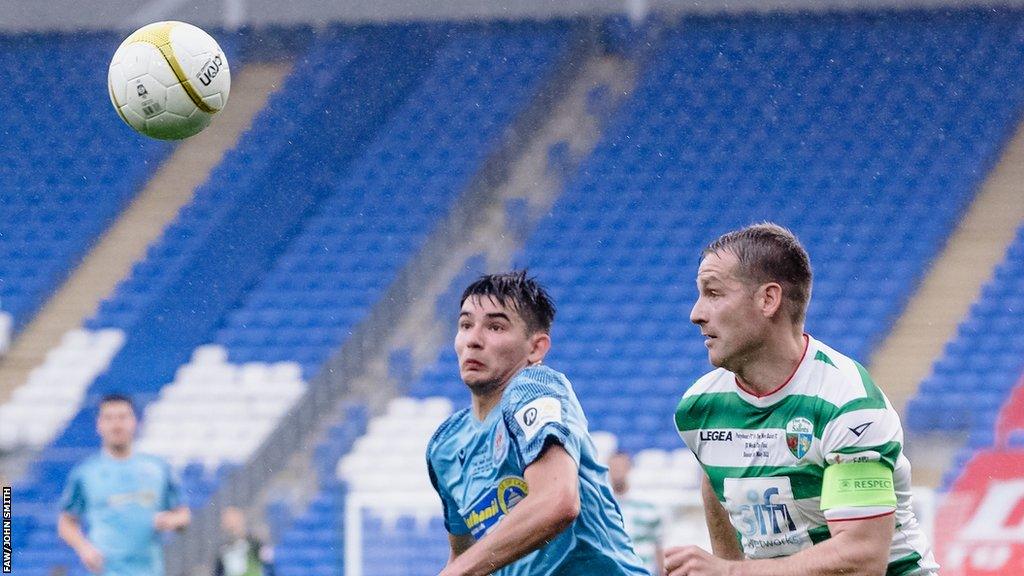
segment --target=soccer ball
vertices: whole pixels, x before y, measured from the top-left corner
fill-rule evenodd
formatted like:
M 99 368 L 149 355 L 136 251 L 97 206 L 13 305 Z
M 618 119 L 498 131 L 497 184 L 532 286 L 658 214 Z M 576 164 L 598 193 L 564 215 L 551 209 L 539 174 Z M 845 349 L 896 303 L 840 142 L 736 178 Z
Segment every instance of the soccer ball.
M 216 41 L 204 31 L 190 24 L 174 21 L 166 21 L 146 25 L 128 36 L 114 53 L 108 72 L 108 90 L 111 101 L 120 116 L 129 126 L 145 135 L 162 140 L 175 140 L 190 137 L 208 126 L 213 116 L 226 105 L 230 88 L 230 71 L 226 57 Z

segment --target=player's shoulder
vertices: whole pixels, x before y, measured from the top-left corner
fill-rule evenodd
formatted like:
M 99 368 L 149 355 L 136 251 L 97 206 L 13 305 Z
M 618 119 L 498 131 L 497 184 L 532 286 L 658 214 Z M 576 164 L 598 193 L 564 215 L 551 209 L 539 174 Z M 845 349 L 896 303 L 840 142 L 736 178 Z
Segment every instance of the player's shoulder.
M 704 395 L 732 392 L 735 392 L 736 375 L 724 368 L 717 368 L 696 379 L 686 390 L 683 394 L 683 398 L 679 402 L 679 407 L 693 403 L 696 399 Z
M 866 368 L 858 362 L 824 343 L 811 337 L 808 348 L 812 370 L 811 385 L 815 388 L 814 392 L 822 399 L 839 408 L 853 404 L 876 408 L 885 408 L 887 404 L 883 393 L 874 382 Z
M 148 464 L 154 464 L 167 467 L 170 466 L 169 462 L 163 457 L 147 452 L 139 452 L 134 455 L 137 462 Z
M 427 454 L 428 458 L 437 451 L 440 446 L 455 436 L 471 413 L 469 408 L 464 408 L 453 413 L 441 423 L 432 435 L 427 444 Z
M 685 430 L 695 427 L 703 415 L 713 411 L 716 403 L 726 393 L 735 392 L 735 374 L 723 368 L 717 368 L 697 379 L 684 393 L 677 404 L 674 415 L 674 420 L 678 430 Z
M 525 368 L 513 377 L 502 396 L 501 403 L 503 407 L 512 407 L 542 397 L 568 397 L 571 385 L 568 379 L 564 374 L 544 365 L 533 365 Z
M 133 455 L 133 465 L 139 469 L 143 469 L 155 474 L 173 475 L 174 471 L 170 463 L 165 458 L 151 453 L 140 452 Z
M 85 458 L 72 467 L 69 477 L 74 478 L 80 477 L 86 474 L 90 471 L 102 466 L 105 460 L 102 453 L 98 452 Z
M 685 398 L 698 396 L 703 394 L 734 391 L 735 387 L 735 375 L 730 371 L 724 368 L 717 368 L 700 377 L 684 392 L 683 397 Z

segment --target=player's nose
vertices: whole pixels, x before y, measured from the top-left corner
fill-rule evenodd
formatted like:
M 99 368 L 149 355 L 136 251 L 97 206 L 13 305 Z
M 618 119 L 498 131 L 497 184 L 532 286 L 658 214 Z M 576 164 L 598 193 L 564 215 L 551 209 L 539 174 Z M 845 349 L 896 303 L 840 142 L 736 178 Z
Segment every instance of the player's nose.
M 705 308 L 702 303 L 702 299 L 698 298 L 691 309 L 690 314 L 690 321 L 695 324 L 701 325 L 707 322 L 707 318 Z
M 478 326 L 475 326 L 468 330 L 465 335 L 466 336 L 465 345 L 470 348 L 478 349 L 483 347 L 483 332 L 482 328 Z

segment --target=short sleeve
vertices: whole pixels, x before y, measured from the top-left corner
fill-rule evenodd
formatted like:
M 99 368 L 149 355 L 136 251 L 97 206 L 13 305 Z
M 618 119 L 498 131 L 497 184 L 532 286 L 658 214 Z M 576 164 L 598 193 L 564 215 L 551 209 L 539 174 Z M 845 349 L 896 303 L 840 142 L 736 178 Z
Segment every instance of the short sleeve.
M 78 466 L 72 470 L 61 496 L 60 503 L 60 509 L 64 512 L 80 517 L 84 514 L 86 503 L 81 471 Z
M 858 399 L 841 408 L 838 413 L 825 427 L 822 434 L 822 453 L 826 466 L 849 462 L 879 462 L 893 471 L 902 451 L 903 436 L 902 427 L 897 414 L 890 407 L 858 407 Z
M 903 436 L 898 416 L 884 401 L 881 405 L 871 405 L 862 398 L 840 408 L 839 412 L 825 427 L 822 434 L 822 453 L 824 458 L 825 472 L 823 477 L 821 506 L 827 520 L 833 521 L 861 519 L 891 513 L 896 507 L 894 472 L 901 456 Z
M 428 457 L 427 462 L 428 472 L 431 483 L 434 489 L 438 494 L 442 503 L 444 524 L 447 531 L 451 534 L 457 536 L 467 535 L 471 533 L 464 520 L 459 513 L 458 506 L 448 492 L 440 485 L 432 463 Z
M 183 505 L 181 485 L 176 473 L 172 467 L 168 464 L 164 462 L 165 474 L 165 484 L 163 498 L 161 504 L 161 510 L 172 510 L 178 508 Z
M 581 445 L 581 438 L 579 433 L 574 432 L 572 409 L 567 395 L 556 387 L 525 380 L 514 384 L 507 402 L 503 401 L 503 418 L 513 444 L 517 448 L 524 469 L 537 460 L 550 443 L 556 443 L 564 447 L 578 466 L 580 461 Z

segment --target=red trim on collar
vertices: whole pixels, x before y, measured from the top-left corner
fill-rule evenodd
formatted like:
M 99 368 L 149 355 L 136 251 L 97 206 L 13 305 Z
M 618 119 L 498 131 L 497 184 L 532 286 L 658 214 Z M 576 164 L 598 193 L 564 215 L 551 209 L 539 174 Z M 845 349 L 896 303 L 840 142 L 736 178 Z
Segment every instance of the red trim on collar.
M 792 372 L 786 380 L 779 386 L 775 389 L 765 394 L 759 394 L 750 390 L 739 381 L 737 376 L 734 375 L 734 379 L 737 386 L 746 393 L 760 399 L 771 395 L 783 389 L 793 378 L 803 362 L 809 347 L 809 337 L 807 334 L 803 334 L 803 336 L 805 343 L 804 349 L 800 360 L 794 368 Z

